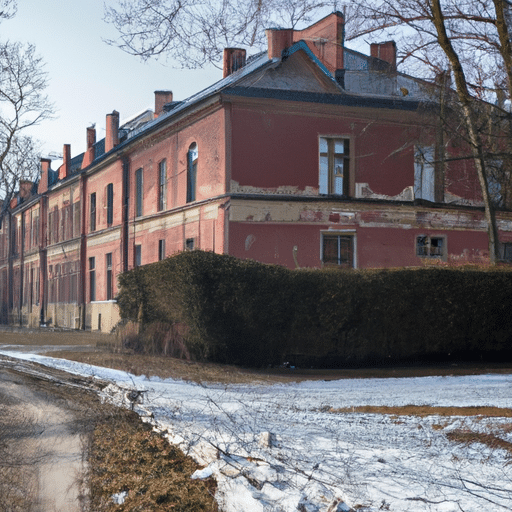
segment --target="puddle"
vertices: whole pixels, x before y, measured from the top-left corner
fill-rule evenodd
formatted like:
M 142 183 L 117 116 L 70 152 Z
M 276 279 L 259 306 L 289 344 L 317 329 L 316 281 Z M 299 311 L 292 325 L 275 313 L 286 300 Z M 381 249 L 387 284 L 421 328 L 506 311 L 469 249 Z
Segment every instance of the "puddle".
M 75 418 L 71 412 L 60 406 L 58 400 L 53 400 L 50 394 L 43 392 L 34 392 L 32 388 L 24 384 L 22 377 L 0 370 L 0 409 L 4 417 L 12 418 L 12 427 L 9 443 L 9 450 L 32 469 L 25 477 L 27 481 L 22 484 L 32 491 L 30 510 L 41 512 L 79 512 L 82 508 L 80 502 L 81 491 L 80 478 L 84 470 L 82 452 L 82 435 L 77 431 Z

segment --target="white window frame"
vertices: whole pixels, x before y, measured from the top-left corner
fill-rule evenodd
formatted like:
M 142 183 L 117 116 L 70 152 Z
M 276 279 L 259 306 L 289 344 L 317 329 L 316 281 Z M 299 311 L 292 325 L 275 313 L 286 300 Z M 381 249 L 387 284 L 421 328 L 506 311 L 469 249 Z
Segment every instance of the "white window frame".
M 319 193 L 323 195 L 335 195 L 348 197 L 351 193 L 351 168 L 352 162 L 351 157 L 353 150 L 350 137 L 341 135 L 320 135 L 318 141 L 319 173 Z M 339 172 L 340 164 L 342 162 L 341 171 Z
M 435 259 L 443 261 L 446 261 L 448 252 L 447 249 L 447 239 L 446 235 L 433 235 L 419 234 L 415 236 L 415 253 L 417 257 L 427 259 Z M 422 247 L 425 247 L 427 254 L 420 254 L 418 249 L 419 249 L 418 243 L 420 238 L 426 238 L 426 244 Z M 440 254 L 438 252 L 435 245 L 432 245 L 432 239 L 441 240 L 443 241 L 441 249 Z
M 435 202 L 435 146 L 415 146 L 414 151 L 414 198 L 426 200 L 431 202 Z
M 332 231 L 321 231 L 320 242 L 320 259 L 323 267 L 324 265 L 324 237 L 329 236 L 337 236 L 352 237 L 352 266 L 348 268 L 357 268 L 357 238 L 355 230 L 334 230 Z

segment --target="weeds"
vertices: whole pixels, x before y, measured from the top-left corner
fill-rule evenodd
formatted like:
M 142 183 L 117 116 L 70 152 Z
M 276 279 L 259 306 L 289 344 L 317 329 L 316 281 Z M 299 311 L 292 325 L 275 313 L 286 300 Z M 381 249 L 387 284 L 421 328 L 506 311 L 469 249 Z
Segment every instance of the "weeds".
M 116 414 L 97 425 L 93 435 L 89 458 L 90 466 L 91 509 L 97 512 L 133 512 L 137 511 L 210 512 L 217 511 L 217 506 L 213 496 L 215 491 L 215 483 L 213 479 L 201 480 L 191 480 L 190 476 L 199 466 L 155 432 L 146 424 L 142 423 L 135 413 L 119 410 Z M 114 502 L 113 495 L 122 496 L 121 503 Z
M 446 436 L 450 441 L 465 445 L 467 446 L 476 443 L 482 444 L 491 449 L 491 450 L 500 449 L 506 450 L 510 454 L 512 455 L 512 443 L 502 439 L 494 434 L 490 433 L 484 433 L 472 431 L 468 429 L 463 430 L 459 429 L 447 433 Z
M 512 409 L 507 408 L 489 407 L 459 407 L 453 406 L 449 407 L 405 405 L 407 406 L 362 406 L 332 409 L 332 407 L 328 412 L 334 413 L 359 413 L 382 414 L 396 416 L 417 416 L 421 417 L 430 416 L 440 416 L 444 417 L 463 416 L 501 417 L 512 417 Z

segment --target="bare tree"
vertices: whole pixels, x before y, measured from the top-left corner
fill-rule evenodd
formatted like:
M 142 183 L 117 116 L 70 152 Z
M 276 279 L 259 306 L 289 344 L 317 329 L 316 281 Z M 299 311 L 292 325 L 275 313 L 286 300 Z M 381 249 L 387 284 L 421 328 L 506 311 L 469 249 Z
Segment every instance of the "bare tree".
M 349 39 L 375 34 L 394 38 L 400 49 L 399 62 L 406 71 L 432 79 L 448 69 L 455 85 L 458 108 L 462 116 L 471 157 L 474 161 L 483 200 L 488 228 L 490 257 L 492 264 L 499 259 L 499 244 L 492 193 L 489 189 L 490 177 L 489 167 L 493 169 L 492 177 L 496 177 L 496 162 L 506 154 L 503 142 L 511 149 L 510 140 L 512 121 L 504 100 L 512 98 L 511 72 L 512 52 L 509 33 L 510 19 L 510 0 L 444 0 L 361 0 Z M 501 117 L 498 130 L 483 130 L 482 112 L 491 117 Z M 490 149 L 497 140 L 491 140 L 491 133 L 497 134 L 502 143 L 493 146 L 502 148 L 496 153 L 491 155 Z M 485 101 L 495 103 L 498 96 L 503 100 L 496 106 L 488 104 L 488 108 L 481 108 Z
M 0 19 L 9 19 L 13 17 L 16 13 L 17 9 L 16 0 L 0 0 Z
M 217 63 L 222 55 L 223 48 L 231 46 L 261 48 L 264 43 L 264 29 L 274 26 L 296 27 L 300 23 L 307 23 L 318 16 L 322 9 L 333 4 L 324 0 L 117 0 L 115 6 L 105 6 L 105 20 L 113 25 L 119 32 L 119 39 L 106 41 L 144 60 L 154 57 L 163 56 L 171 58 L 180 65 L 187 68 L 196 68 L 208 63 Z
M 21 135 L 13 138 L 11 142 L 11 148 L 2 161 L 0 179 L 0 189 L 5 197 L 12 197 L 19 187 L 21 181 L 28 181 L 35 182 L 39 176 L 40 158 L 41 151 L 38 142 L 28 136 Z
M 53 112 L 53 106 L 45 94 L 45 90 L 47 86 L 47 75 L 44 69 L 42 58 L 35 53 L 35 47 L 31 45 L 24 46 L 20 43 L 7 42 L 0 44 L 0 183 L 1 191 L 8 200 L 14 191 L 20 179 L 33 178 L 37 168 L 36 145 L 32 139 L 25 135 L 27 129 L 52 116 Z

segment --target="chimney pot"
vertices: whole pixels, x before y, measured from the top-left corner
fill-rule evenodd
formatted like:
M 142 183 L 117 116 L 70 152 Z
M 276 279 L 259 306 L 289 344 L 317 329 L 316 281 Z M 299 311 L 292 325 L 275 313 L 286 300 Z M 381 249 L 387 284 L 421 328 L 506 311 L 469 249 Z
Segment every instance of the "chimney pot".
M 158 90 L 154 92 L 155 96 L 155 100 L 154 117 L 159 117 L 163 113 L 164 109 L 164 105 L 173 101 L 173 95 L 172 91 L 166 90 Z
M 292 29 L 282 29 L 275 28 L 271 29 L 267 29 L 266 32 L 268 44 L 268 59 L 281 58 L 282 51 L 292 46 L 293 42 L 294 30 Z
M 83 158 L 81 167 L 83 169 L 87 167 L 94 161 L 95 155 L 95 148 L 94 146 L 96 142 L 96 131 L 94 126 L 87 128 L 87 148 Z
M 94 126 L 90 127 L 88 127 L 86 133 L 87 133 L 86 137 L 87 149 L 89 149 L 93 147 L 93 146 L 96 142 L 96 131 Z
M 106 119 L 106 126 L 105 149 L 105 153 L 106 153 L 113 149 L 119 142 L 119 112 L 114 110 L 111 114 L 107 114 Z
M 389 63 L 393 71 L 397 69 L 396 54 L 396 44 L 393 40 L 381 43 L 372 43 L 370 47 L 371 52 L 371 56 L 379 59 Z
M 64 144 L 63 149 L 63 162 L 59 169 L 58 176 L 59 180 L 68 177 L 70 173 L 71 148 L 69 144 Z
M 238 48 L 225 48 L 223 56 L 223 79 L 230 75 L 234 72 L 241 68 L 245 66 L 246 60 L 246 50 Z
M 48 175 L 50 168 L 51 164 L 51 160 L 47 159 L 41 158 L 40 162 L 41 166 L 41 177 L 39 181 L 38 188 L 38 194 L 44 194 L 48 189 Z
M 31 181 L 27 180 L 20 180 L 19 194 L 21 198 L 26 199 L 31 196 L 33 184 Z

